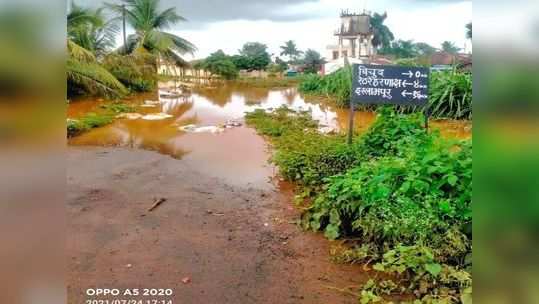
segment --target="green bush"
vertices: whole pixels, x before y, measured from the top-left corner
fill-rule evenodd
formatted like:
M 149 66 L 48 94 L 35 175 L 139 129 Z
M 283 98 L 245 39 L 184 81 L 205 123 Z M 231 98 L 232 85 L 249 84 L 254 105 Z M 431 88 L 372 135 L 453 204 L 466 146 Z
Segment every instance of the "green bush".
M 323 183 L 325 178 L 342 172 L 358 164 L 359 158 L 357 154 L 357 147 L 346 145 L 345 138 L 341 136 L 328 136 L 321 134 L 317 131 L 317 122 L 312 120 L 310 112 L 294 112 L 284 106 L 271 113 L 260 110 L 245 114 L 247 123 L 256 127 L 259 133 L 270 136 L 275 147 L 276 151 L 272 159 L 275 164 L 279 166 L 279 173 L 287 180 L 297 182 L 305 186 L 317 186 Z
M 157 74 L 154 62 L 155 58 L 153 57 L 149 57 L 130 55 L 123 56 L 121 55 L 110 54 L 103 59 L 103 66 L 123 84 L 132 91 L 139 92 L 148 92 L 157 89 Z
M 218 50 L 203 60 L 196 64 L 198 69 L 203 69 L 210 72 L 213 75 L 218 75 L 228 80 L 238 78 L 238 68 L 234 64 L 230 56 L 226 55 L 222 50 Z
M 301 223 L 304 228 L 323 232 L 328 238 L 353 237 L 363 246 L 343 251 L 347 254 L 334 260 L 353 262 L 375 262 L 374 269 L 392 275 L 402 276 L 398 284 L 375 280 L 360 293 L 365 304 L 380 298 L 380 293 L 388 295 L 392 292 L 412 292 L 425 303 L 452 303 L 459 299 L 467 299 L 471 293 L 471 276 L 465 269 L 471 266 L 471 239 L 472 141 L 449 141 L 442 138 L 438 132 L 425 132 L 421 115 L 398 114 L 389 107 L 381 107 L 376 122 L 352 145 L 346 145 L 344 136 L 337 135 L 323 135 L 316 131 L 317 123 L 311 120 L 310 112 L 294 112 L 286 108 L 281 108 L 271 113 L 260 110 L 247 114 L 247 122 L 256 127 L 259 132 L 270 137 L 276 151 L 272 159 L 285 179 L 297 182 L 313 202 L 303 212 Z
M 396 113 L 391 107 L 387 106 L 378 108 L 377 119 L 361 137 L 360 139 L 363 157 L 374 157 L 396 155 L 400 155 L 403 151 L 403 147 L 409 146 L 415 143 L 420 143 L 426 141 L 429 136 L 424 127 L 423 117 L 420 113 L 416 113 L 408 115 Z
M 304 216 L 304 223 L 314 230 L 324 230 L 326 235 L 333 239 L 343 235 L 361 236 L 364 240 L 382 245 L 402 243 L 408 244 L 423 243 L 438 247 L 442 246 L 447 240 L 444 235 L 462 230 L 467 222 L 471 220 L 471 149 L 462 142 L 457 152 L 451 152 L 449 146 L 432 143 L 424 147 L 409 150 L 410 156 L 406 157 L 390 156 L 363 162 L 359 167 L 354 168 L 343 174 L 329 178 L 327 192 L 317 197 L 313 204 Z

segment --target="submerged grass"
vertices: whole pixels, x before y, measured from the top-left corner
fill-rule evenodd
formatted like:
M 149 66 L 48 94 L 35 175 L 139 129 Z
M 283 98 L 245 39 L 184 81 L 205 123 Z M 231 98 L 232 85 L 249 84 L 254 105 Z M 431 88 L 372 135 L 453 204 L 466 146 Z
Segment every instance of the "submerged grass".
M 114 102 L 116 103 L 105 104 L 100 107 L 102 110 L 98 112 L 91 112 L 84 115 L 83 117 L 75 119 L 68 118 L 66 123 L 67 137 L 73 137 L 94 128 L 98 128 L 109 124 L 113 122 L 117 114 L 121 113 L 132 112 L 134 108 L 132 106 L 122 103 Z
M 312 121 L 308 112 L 294 112 L 286 108 L 281 108 L 269 113 L 260 110 L 247 114 L 247 122 L 271 140 L 275 149 L 273 159 L 285 179 L 296 182 L 302 187 L 306 205 L 301 220 L 303 228 L 323 232 L 329 239 L 352 238 L 358 240 L 358 246 L 346 249 L 334 259 L 350 263 L 370 263 L 375 270 L 386 274 L 392 279 L 373 279 L 360 290 L 362 303 L 373 303 L 398 294 L 412 295 L 418 299 L 416 303 L 466 303 L 471 293 L 471 190 L 471 141 L 447 141 L 436 132 L 426 134 L 420 114 L 399 114 L 387 106 L 379 109 L 376 122 L 352 145 L 346 145 L 344 137 L 337 135 L 323 135 L 318 132 L 316 122 Z

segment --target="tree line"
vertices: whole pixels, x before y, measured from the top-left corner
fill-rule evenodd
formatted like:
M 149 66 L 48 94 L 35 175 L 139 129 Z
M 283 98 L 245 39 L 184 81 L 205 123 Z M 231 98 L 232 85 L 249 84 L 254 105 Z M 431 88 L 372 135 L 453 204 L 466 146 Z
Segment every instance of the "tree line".
M 164 62 L 185 67 L 187 63 L 181 56 L 195 51 L 196 47 L 189 41 L 166 31 L 173 25 L 187 20 L 178 14 L 175 8 L 160 9 L 160 0 L 122 0 L 119 4 L 107 3 L 102 7 L 95 9 L 80 6 L 71 1 L 67 17 L 67 84 L 68 94 L 92 94 L 118 97 L 126 94 L 131 91 L 148 91 L 155 88 L 157 81 L 157 67 Z M 135 32 L 128 35 L 124 32 L 125 41 L 120 47 L 116 48 L 115 38 L 122 30 L 120 26 L 124 20 Z M 112 16 L 109 20 L 106 13 Z
M 415 42 L 411 40 L 395 39 L 394 35 L 387 25 L 383 24 L 388 17 L 387 13 L 380 14 L 375 12 L 371 17 L 371 27 L 375 36 L 372 41 L 373 45 L 381 55 L 388 55 L 393 56 L 398 59 L 403 58 L 410 58 L 427 55 L 431 55 L 438 51 L 444 51 L 452 54 L 456 54 L 462 50 L 462 49 L 453 42 L 449 41 L 445 41 L 437 48 L 424 42 Z M 465 38 L 472 40 L 472 23 L 470 22 L 465 25 Z
M 272 54 L 269 53 L 267 45 L 259 42 L 246 42 L 236 55 L 227 55 L 224 51 L 219 50 L 211 54 L 204 59 L 198 61 L 192 66 L 196 69 L 203 69 L 209 72 L 213 75 L 217 75 L 227 79 L 235 79 L 238 75 L 240 70 L 254 71 L 255 70 L 266 70 L 274 74 L 281 73 L 286 70 L 292 65 L 301 68 L 304 72 L 311 73 L 316 73 L 325 62 L 320 53 L 312 49 L 308 49 L 305 51 L 298 50 L 296 43 L 292 40 L 288 40 L 282 45 L 280 54 L 272 61 Z

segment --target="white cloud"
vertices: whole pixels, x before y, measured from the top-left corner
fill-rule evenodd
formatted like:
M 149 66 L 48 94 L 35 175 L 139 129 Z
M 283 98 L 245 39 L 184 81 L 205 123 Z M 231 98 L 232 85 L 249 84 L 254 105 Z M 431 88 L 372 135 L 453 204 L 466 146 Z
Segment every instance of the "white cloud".
M 463 47 L 466 42 L 464 25 L 472 20 L 472 1 L 427 1 L 399 0 L 395 1 L 383 0 L 379 1 L 357 0 L 322 0 L 306 2 L 290 3 L 286 6 L 281 3 L 273 4 L 279 7 L 280 20 L 257 19 L 247 18 L 205 23 L 198 28 L 194 28 L 185 24 L 180 24 L 172 32 L 192 42 L 198 47 L 199 51 L 195 54 L 195 58 L 202 58 L 219 49 L 233 55 L 245 42 L 256 41 L 268 44 L 271 53 L 278 55 L 280 45 L 287 40 L 294 40 L 302 50 L 309 48 L 317 50 L 325 57 L 325 47 L 336 42 L 333 32 L 339 25 L 339 14 L 341 9 L 348 9 L 359 12 L 366 9 L 378 12 L 387 11 L 388 15 L 386 22 L 395 35 L 397 39 L 413 40 L 417 42 L 425 42 L 437 47 L 446 40 L 455 42 L 458 46 Z M 286 16 L 312 16 L 312 18 L 300 18 L 295 21 L 287 21 L 293 19 Z M 195 25 L 199 22 L 188 15 L 184 15 Z M 230 7 L 231 12 L 235 9 Z
M 459 3 L 450 3 L 427 7 L 400 9 L 388 11 L 389 16 L 386 22 L 395 35 L 397 39 L 412 40 L 419 42 L 426 42 L 438 48 L 443 41 L 451 41 L 456 43 L 459 47 L 463 47 L 466 42 L 465 35 L 465 24 L 472 21 L 472 2 L 461 2 Z

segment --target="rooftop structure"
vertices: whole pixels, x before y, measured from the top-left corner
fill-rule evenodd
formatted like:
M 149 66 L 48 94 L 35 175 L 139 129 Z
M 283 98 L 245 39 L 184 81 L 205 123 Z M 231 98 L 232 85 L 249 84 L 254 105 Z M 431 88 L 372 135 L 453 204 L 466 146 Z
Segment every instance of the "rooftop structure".
M 361 13 L 351 12 L 348 10 L 342 10 L 340 16 L 340 26 L 333 32 L 337 39 L 337 45 L 327 45 L 327 57 L 329 60 L 328 65 L 325 70 L 329 73 L 341 64 L 346 57 L 348 61 L 361 62 L 366 61 L 372 57 L 375 53 L 375 49 L 372 43 L 374 33 L 371 24 L 371 17 L 370 12 L 364 11 Z
M 338 37 L 338 44 L 328 46 L 329 55 L 327 58 L 334 60 L 345 57 L 358 58 L 362 58 L 366 59 L 374 54 L 374 48 L 372 44 L 372 40 L 374 36 L 370 21 L 370 12 L 357 13 L 346 10 L 342 10 L 340 16 L 340 25 L 338 29 L 334 31 L 334 35 Z

